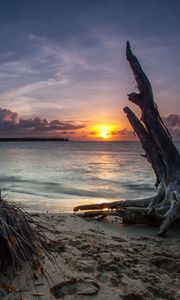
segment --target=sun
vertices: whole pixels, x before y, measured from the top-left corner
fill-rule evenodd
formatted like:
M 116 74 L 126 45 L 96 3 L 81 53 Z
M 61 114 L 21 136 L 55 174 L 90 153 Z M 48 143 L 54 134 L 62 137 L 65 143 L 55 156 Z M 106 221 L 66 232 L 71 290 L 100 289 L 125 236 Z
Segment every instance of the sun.
M 110 133 L 109 132 L 107 129 L 104 129 L 101 133 L 101 137 L 105 139 L 109 138 Z
M 113 134 L 116 129 L 115 125 L 113 124 L 97 124 L 90 128 L 92 128 L 92 135 L 99 140 L 110 140 L 112 138 Z

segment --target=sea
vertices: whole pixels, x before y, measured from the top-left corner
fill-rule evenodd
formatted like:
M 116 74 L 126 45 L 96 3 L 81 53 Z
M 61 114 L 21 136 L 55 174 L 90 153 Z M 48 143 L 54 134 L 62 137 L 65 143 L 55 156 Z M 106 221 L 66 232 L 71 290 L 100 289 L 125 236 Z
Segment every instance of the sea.
M 137 199 L 146 196 L 154 195 L 157 191 L 154 185 L 155 181 L 155 177 L 151 166 L 141 154 L 144 154 L 139 142 L 51 142 L 39 142 L 0 142 L 0 187 L 2 195 L 9 201 L 14 202 L 29 211 L 47 212 L 72 212 L 74 207 L 78 205 L 98 203 L 129 199 Z M 180 150 L 180 142 L 176 142 L 176 146 Z

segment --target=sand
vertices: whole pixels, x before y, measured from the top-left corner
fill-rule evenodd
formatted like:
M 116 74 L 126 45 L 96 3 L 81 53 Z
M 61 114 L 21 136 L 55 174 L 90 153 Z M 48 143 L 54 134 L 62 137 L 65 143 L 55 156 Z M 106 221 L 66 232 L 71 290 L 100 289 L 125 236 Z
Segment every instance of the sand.
M 110 299 L 117 300 L 170 299 L 180 299 L 180 241 L 179 232 L 173 230 L 169 231 L 168 238 L 160 238 L 156 236 L 157 229 L 145 226 L 125 225 L 121 224 L 119 219 L 115 217 L 109 217 L 105 220 L 100 221 L 94 220 L 86 220 L 73 214 L 33 214 L 34 217 L 51 230 L 48 234 L 51 239 L 51 246 L 58 266 L 55 266 L 44 257 L 43 262 L 46 276 L 37 271 L 35 276 L 27 270 L 21 271 L 16 277 L 11 289 L 15 288 L 5 299 L 25 300 L 38 299 L 42 300 L 57 299 L 97 299 L 101 300 Z

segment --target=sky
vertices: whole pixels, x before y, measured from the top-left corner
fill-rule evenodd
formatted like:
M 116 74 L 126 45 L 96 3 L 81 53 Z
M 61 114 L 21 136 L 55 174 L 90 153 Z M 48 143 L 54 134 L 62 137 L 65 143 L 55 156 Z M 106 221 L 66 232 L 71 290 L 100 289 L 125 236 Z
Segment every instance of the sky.
M 67 137 L 73 140 L 133 140 L 135 137 L 123 111 L 123 107 L 128 105 L 133 108 L 136 113 L 140 112 L 128 102 L 127 94 L 136 90 L 136 85 L 125 55 L 126 40 L 130 41 L 132 49 L 139 59 L 152 84 L 155 98 L 161 114 L 175 139 L 179 137 L 180 129 L 180 0 L 167 0 L 77 0 L 7 0 L 0 3 L 0 137 L 21 137 L 26 136 L 52 137 L 56 136 Z

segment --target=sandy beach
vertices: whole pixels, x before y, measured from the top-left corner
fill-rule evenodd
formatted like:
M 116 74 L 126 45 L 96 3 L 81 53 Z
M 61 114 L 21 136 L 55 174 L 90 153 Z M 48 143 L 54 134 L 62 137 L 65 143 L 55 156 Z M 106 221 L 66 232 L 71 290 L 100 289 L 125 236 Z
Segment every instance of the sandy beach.
M 17 274 L 14 281 L 11 286 L 11 293 L 3 299 L 23 300 L 38 299 L 44 300 L 55 299 L 98 299 L 102 300 L 107 299 L 139 300 L 154 299 L 180 299 L 180 239 L 176 230 L 170 230 L 167 238 L 160 238 L 156 236 L 157 229 L 145 226 L 125 225 L 121 224 L 119 219 L 115 217 L 109 217 L 105 220 L 100 221 L 94 220 L 87 220 L 74 214 L 54 214 L 50 213 L 42 214 L 33 213 L 33 217 L 52 232 L 47 234 L 51 240 L 50 244 L 56 262 L 56 266 L 49 261 L 46 257 L 41 259 L 44 268 L 43 272 L 30 270 L 24 270 Z

